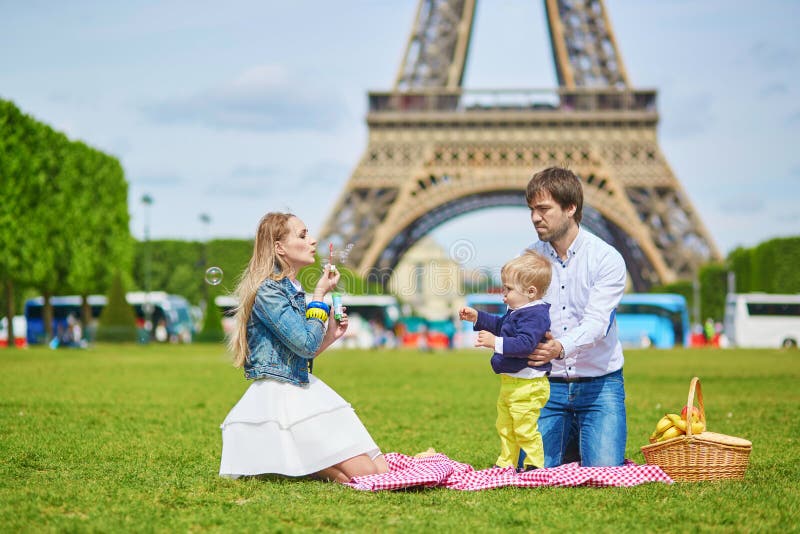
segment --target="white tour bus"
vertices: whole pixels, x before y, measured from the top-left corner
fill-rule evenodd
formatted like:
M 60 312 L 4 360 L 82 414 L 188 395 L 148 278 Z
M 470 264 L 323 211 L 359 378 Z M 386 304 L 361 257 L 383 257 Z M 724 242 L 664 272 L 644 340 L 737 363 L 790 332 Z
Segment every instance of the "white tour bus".
M 403 315 L 400 304 L 394 296 L 390 295 L 343 295 L 343 304 L 347 309 L 348 315 L 352 317 L 359 317 L 367 322 L 372 321 L 387 330 L 392 330 L 399 318 Z M 222 314 L 222 322 L 224 333 L 229 334 L 235 326 L 234 316 L 238 300 L 234 295 L 221 295 L 215 297 L 215 302 Z M 357 330 L 361 325 L 351 320 L 351 334 Z M 306 293 L 306 301 L 310 302 L 312 298 L 312 293 Z M 332 305 L 330 293 L 325 299 L 328 304 Z
M 726 302 L 724 328 L 726 336 L 733 345 L 744 348 L 796 348 L 800 339 L 800 294 L 779 294 L 749 293 L 747 294 L 728 294 Z

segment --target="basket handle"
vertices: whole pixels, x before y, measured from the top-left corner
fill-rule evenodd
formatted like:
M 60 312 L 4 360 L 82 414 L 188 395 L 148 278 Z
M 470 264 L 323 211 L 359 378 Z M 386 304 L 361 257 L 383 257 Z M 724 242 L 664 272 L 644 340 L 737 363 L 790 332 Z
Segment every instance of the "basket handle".
M 688 407 L 685 414 L 684 418 L 687 424 L 686 433 L 688 437 L 692 437 L 691 418 L 691 412 L 694 404 L 695 392 L 697 397 L 698 406 L 700 413 L 700 421 L 705 423 L 706 419 L 702 391 L 700 381 L 698 377 L 693 377 L 691 381 L 686 406 Z

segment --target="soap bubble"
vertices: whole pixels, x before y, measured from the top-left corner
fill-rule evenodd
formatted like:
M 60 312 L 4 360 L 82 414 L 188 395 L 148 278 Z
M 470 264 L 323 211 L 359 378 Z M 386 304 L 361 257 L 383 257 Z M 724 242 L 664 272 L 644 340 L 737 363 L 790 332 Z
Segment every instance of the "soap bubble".
M 213 266 L 206 270 L 205 275 L 205 281 L 209 284 L 213 286 L 219 285 L 222 281 L 223 277 L 223 271 L 219 267 Z
M 354 246 L 353 242 L 346 245 L 345 249 L 341 250 L 338 254 L 339 256 L 339 263 L 341 264 L 345 264 Z

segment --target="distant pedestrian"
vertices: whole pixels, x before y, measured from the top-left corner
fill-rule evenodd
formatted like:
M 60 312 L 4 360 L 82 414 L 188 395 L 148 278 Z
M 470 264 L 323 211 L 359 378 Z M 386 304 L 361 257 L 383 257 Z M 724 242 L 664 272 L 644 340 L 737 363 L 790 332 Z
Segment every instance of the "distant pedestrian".
M 716 334 L 715 324 L 713 319 L 709 317 L 706 320 L 704 324 L 704 333 L 706 340 L 706 344 L 712 345 Z

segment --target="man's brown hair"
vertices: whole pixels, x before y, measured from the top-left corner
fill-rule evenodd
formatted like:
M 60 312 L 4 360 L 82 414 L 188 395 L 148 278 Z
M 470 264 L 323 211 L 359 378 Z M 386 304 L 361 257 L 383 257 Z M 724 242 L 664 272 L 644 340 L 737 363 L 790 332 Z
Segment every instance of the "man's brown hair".
M 573 217 L 576 223 L 580 224 L 582 218 L 583 190 L 579 179 L 571 170 L 560 167 L 550 167 L 534 174 L 527 185 L 526 194 L 526 201 L 530 207 L 540 193 L 547 192 L 560 207 L 565 210 L 574 205 L 576 209 Z

